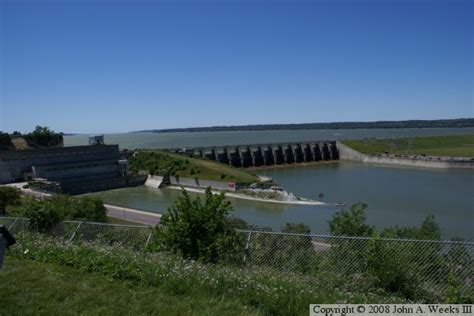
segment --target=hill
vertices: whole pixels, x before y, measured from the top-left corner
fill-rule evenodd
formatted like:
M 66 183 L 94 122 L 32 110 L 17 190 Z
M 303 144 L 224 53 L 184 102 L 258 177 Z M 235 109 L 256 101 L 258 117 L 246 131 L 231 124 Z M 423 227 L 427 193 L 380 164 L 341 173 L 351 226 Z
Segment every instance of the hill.
M 205 159 L 187 157 L 164 151 L 139 151 L 130 158 L 129 163 L 130 170 L 137 172 L 141 170 L 145 170 L 151 174 L 166 176 L 167 175 L 195 178 L 196 177 L 202 179 L 242 183 L 254 183 L 260 181 L 257 176 L 248 172 L 230 166 Z
M 462 118 L 458 119 L 426 120 L 385 121 L 363 122 L 340 122 L 318 123 L 286 124 L 267 124 L 251 125 L 229 126 L 195 127 L 185 128 L 159 129 L 136 131 L 131 133 L 141 133 L 145 132 L 162 133 L 191 132 L 204 132 L 227 131 L 249 131 L 272 130 L 297 130 L 320 129 L 386 129 L 409 128 L 451 128 L 474 127 L 474 118 Z

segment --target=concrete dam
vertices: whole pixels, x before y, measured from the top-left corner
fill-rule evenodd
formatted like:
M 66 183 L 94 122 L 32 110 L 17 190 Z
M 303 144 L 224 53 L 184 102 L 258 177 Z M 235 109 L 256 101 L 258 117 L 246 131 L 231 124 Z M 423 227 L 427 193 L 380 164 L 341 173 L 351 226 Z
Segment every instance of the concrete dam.
M 230 146 L 202 147 L 196 148 L 178 149 L 174 152 L 186 155 L 201 157 L 236 167 L 244 167 L 242 168 L 289 164 L 320 161 L 339 160 L 339 152 L 336 141 L 316 141 L 312 142 L 282 143 L 260 144 L 254 144 Z

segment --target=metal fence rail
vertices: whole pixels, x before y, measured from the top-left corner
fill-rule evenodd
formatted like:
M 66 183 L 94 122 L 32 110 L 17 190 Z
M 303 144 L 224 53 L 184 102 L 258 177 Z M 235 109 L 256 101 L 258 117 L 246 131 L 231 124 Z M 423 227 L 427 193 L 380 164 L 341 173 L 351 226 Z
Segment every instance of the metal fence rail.
M 239 230 L 242 235 L 242 246 L 233 258 L 236 258 L 234 264 L 250 267 L 262 267 L 282 272 L 318 276 L 326 275 L 331 277 L 345 279 L 369 278 L 392 291 L 410 291 L 415 290 L 438 297 L 445 297 L 449 291 L 455 291 L 460 295 L 474 299 L 474 241 L 445 241 L 355 237 Z M 125 225 L 72 221 L 64 221 L 55 226 L 47 234 L 71 243 L 84 242 L 91 242 L 107 245 L 119 245 L 135 251 L 143 251 L 152 238 L 152 227 L 140 225 Z M 0 217 L 0 224 L 4 224 L 13 234 L 30 230 L 27 219 L 21 218 Z

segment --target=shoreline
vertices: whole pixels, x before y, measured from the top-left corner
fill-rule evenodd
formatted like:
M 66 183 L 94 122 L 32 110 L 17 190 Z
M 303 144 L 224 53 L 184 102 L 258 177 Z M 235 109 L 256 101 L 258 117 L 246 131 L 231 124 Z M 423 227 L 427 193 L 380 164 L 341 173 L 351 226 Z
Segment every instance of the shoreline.
M 352 161 L 375 165 L 385 165 L 409 167 L 424 169 L 438 169 L 447 170 L 451 169 L 466 170 L 474 170 L 474 158 L 453 158 L 445 157 L 425 156 L 391 155 L 386 155 L 364 154 L 338 141 L 337 146 L 339 150 L 341 161 Z
M 331 164 L 342 162 L 339 160 L 321 160 L 319 161 L 305 162 L 289 164 L 274 165 L 254 167 L 242 168 L 240 169 L 251 171 L 262 171 L 266 170 L 283 169 L 312 166 Z
M 292 205 L 327 205 L 327 203 L 319 201 L 313 200 L 306 200 L 284 201 L 267 199 L 249 196 L 242 194 L 226 192 L 215 190 L 211 190 L 212 193 L 215 194 L 225 193 L 225 197 L 230 197 L 238 199 L 254 201 L 261 202 L 281 204 Z M 205 193 L 205 189 L 194 188 L 188 187 L 170 186 L 166 186 L 162 189 L 182 190 L 183 189 L 189 192 L 204 194 Z

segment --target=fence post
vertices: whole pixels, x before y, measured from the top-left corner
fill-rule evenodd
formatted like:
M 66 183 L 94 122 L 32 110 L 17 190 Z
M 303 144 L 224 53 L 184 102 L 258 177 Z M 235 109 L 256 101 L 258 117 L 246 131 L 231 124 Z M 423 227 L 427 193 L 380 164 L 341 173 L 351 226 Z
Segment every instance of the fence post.
M 145 251 L 151 239 L 153 232 L 152 228 L 148 236 L 143 250 Z
M 13 222 L 8 228 L 9 231 L 12 231 L 12 229 L 17 222 L 18 220 L 18 218 L 15 218 L 15 220 Z
M 71 236 L 69 240 L 69 242 L 73 242 L 72 241 L 74 238 L 77 232 L 81 226 L 83 222 L 80 222 L 75 230 Z
M 247 255 L 249 252 L 250 243 L 252 232 L 252 230 L 250 230 L 247 238 L 246 245 L 244 251 L 243 259 L 243 263 L 245 263 L 247 259 Z

